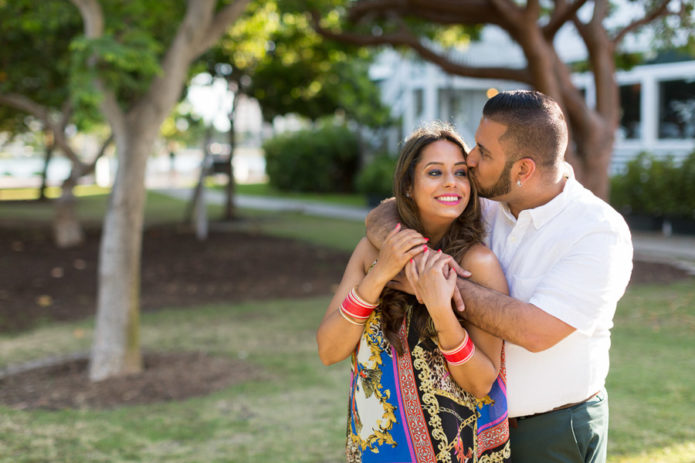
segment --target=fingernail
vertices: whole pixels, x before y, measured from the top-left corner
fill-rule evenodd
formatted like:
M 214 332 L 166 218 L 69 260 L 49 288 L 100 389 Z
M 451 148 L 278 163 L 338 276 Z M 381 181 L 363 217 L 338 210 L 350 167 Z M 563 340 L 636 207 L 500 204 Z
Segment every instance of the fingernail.
M 430 239 L 426 237 L 425 236 L 425 241 L 428 242 L 429 242 Z
M 401 223 L 400 222 L 396 225 L 395 229 L 399 229 L 401 227 Z
M 427 252 L 429 248 L 428 249 L 427 245 L 423 245 L 423 248 L 425 252 Z
M 413 259 L 411 257 L 410 262 L 411 263 L 413 263 Z
M 440 253 L 442 252 L 440 248 L 437 252 Z

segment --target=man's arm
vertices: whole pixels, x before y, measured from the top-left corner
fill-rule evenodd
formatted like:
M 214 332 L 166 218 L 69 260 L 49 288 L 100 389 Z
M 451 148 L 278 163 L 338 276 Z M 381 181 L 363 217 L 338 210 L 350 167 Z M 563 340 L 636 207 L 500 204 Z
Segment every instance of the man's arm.
M 367 238 L 374 247 L 380 249 L 389 232 L 394 229 L 396 225 L 400 220 L 396 205 L 395 198 L 391 198 L 384 201 L 378 206 L 368 213 L 365 221 Z
M 482 329 L 501 338 L 523 347 L 532 352 L 540 352 L 553 346 L 573 332 L 575 328 L 529 303 L 525 303 L 514 298 L 481 286 L 469 280 L 458 278 L 457 285 L 465 304 L 464 317 L 472 323 Z

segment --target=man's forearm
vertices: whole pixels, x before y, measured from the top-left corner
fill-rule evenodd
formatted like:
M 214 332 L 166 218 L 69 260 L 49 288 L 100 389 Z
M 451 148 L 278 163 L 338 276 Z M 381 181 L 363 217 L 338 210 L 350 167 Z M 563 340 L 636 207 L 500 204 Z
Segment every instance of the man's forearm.
M 552 346 L 574 331 L 572 327 L 545 312 L 533 305 L 479 285 L 471 281 L 459 278 L 457 284 L 465 305 L 463 316 L 472 323 L 482 329 L 498 337 L 523 347 L 532 352 L 539 352 Z
M 395 199 L 391 198 L 383 202 L 368 214 L 365 221 L 367 238 L 374 247 L 380 249 L 388 233 L 392 230 L 400 220 L 397 209 Z

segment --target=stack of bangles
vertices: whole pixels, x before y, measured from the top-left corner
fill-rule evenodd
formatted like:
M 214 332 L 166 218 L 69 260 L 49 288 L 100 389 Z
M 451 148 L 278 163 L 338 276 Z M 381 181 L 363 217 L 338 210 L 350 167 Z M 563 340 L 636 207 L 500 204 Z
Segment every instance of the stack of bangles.
M 353 287 L 339 307 L 340 315 L 348 322 L 355 325 L 364 325 L 371 314 L 378 304 L 371 304 L 361 299 Z
M 467 332 L 465 334 L 463 341 L 458 346 L 451 350 L 445 350 L 440 348 L 441 353 L 449 364 L 454 366 L 461 365 L 469 361 L 473 356 L 475 352 L 475 346 Z

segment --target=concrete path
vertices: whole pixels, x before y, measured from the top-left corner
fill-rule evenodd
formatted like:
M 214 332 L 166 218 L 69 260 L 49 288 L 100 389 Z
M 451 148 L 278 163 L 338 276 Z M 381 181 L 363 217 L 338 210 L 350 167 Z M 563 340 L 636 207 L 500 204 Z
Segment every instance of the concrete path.
M 635 256 L 641 260 L 670 263 L 686 270 L 691 274 L 695 276 L 695 236 L 677 235 L 668 237 L 658 233 L 632 232 Z M 236 200 L 237 207 L 261 210 L 291 211 L 300 212 L 311 215 L 350 220 L 364 221 L 369 209 L 365 208 L 344 206 L 282 198 L 244 195 L 237 195 Z M 178 189 L 166 188 L 154 190 L 160 193 L 184 200 L 190 199 L 191 189 Z M 207 203 L 222 204 L 224 200 L 224 193 L 220 191 L 207 189 L 205 193 Z
M 260 210 L 301 212 L 306 214 L 326 217 L 360 221 L 364 221 L 369 209 L 365 208 L 336 205 L 331 204 L 273 197 L 266 197 L 236 194 L 236 207 Z M 188 201 L 192 194 L 192 189 L 156 189 L 157 192 L 180 199 Z M 206 202 L 213 204 L 223 204 L 225 199 L 223 191 L 206 189 L 205 192 Z

